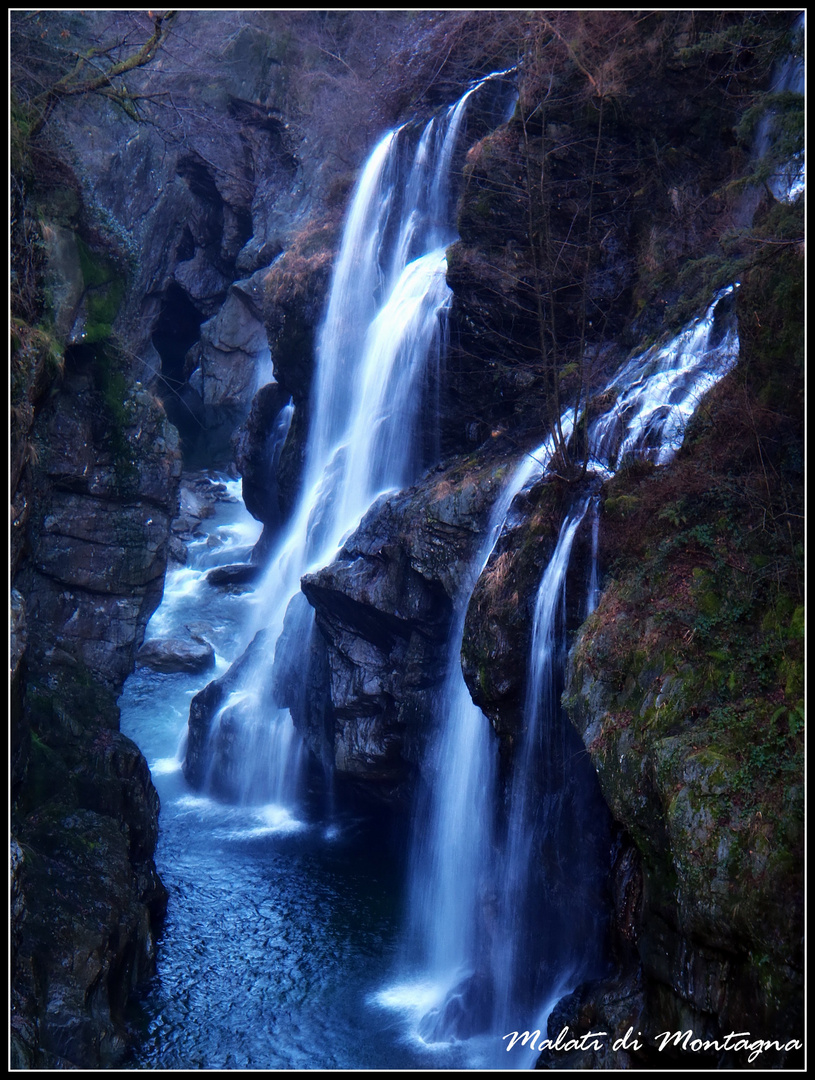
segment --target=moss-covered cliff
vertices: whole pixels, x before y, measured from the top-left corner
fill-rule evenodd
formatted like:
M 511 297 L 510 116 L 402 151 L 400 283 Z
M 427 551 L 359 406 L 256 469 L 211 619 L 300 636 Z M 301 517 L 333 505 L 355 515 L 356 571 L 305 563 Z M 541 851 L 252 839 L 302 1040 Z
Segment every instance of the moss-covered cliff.
M 747 1030 L 766 1038 L 799 1037 L 802 1030 L 803 926 L 803 670 L 802 397 L 803 260 L 794 246 L 755 266 L 745 278 L 739 300 L 742 351 L 739 369 L 710 397 L 677 461 L 669 469 L 617 477 L 604 503 L 603 549 L 610 578 L 598 608 L 582 629 L 573 656 L 566 703 L 595 765 L 608 805 L 635 845 L 643 879 L 636 941 L 644 978 L 640 1021 L 652 1030 Z

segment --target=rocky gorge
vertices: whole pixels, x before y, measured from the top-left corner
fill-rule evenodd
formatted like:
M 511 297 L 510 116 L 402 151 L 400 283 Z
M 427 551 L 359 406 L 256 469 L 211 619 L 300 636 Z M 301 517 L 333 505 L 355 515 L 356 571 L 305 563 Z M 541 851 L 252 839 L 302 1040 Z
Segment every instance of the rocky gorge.
M 141 750 L 119 730 L 119 696 L 135 664 L 200 669 L 182 769 L 190 788 L 240 802 L 240 730 L 219 719 L 245 672 L 276 653 L 266 695 L 291 716 L 313 787 L 323 785 L 340 805 L 405 830 L 423 793 L 439 784 L 433 749 L 444 730 L 451 635 L 462 622 L 459 668 L 496 749 L 495 832 L 512 832 L 513 788 L 529 724 L 525 701 L 538 586 L 560 543 L 562 521 L 581 498 L 595 500 L 576 529 L 565 575 L 562 763 L 579 752 L 594 786 L 569 843 L 592 851 L 597 871 L 571 886 L 598 945 L 578 984 L 564 986 L 547 1019 L 552 1040 L 562 1028 L 650 1035 L 638 1048 L 543 1052 L 538 1067 L 744 1066 L 746 1051 L 716 1048 L 732 1030 L 781 1043 L 752 1065 L 797 1066 L 803 1037 L 803 197 L 776 179 L 801 150 L 802 86 L 777 74 L 803 47 L 795 13 L 445 12 L 18 12 L 13 15 L 11 494 L 12 1067 L 114 1067 L 138 1038 L 131 1010 L 153 972 L 167 894 L 155 866 L 160 802 Z M 328 561 L 304 564 L 278 637 L 263 629 L 229 671 L 212 678 L 208 630 L 159 648 L 144 636 L 170 566 L 211 511 L 209 488 L 194 469 L 235 469 L 262 535 L 245 561 L 216 568 L 209 588 L 261 589 L 300 510 L 321 425 L 321 335 L 351 210 L 371 152 L 386 131 L 405 132 L 405 158 L 472 91 L 450 159 L 452 234 L 442 234 L 445 292 L 438 306 L 438 364 L 423 389 L 412 464 L 397 489 L 385 482 Z M 739 338 L 738 363 L 698 404 L 670 461 L 656 463 L 643 448 L 599 470 L 592 466 L 591 426 L 622 393 L 610 378 L 630 356 L 662 347 L 737 281 L 725 318 Z M 529 822 L 530 951 L 547 957 L 546 915 L 565 903 L 548 827 Z M 482 571 L 470 581 L 518 462 L 552 436 L 552 456 L 503 511 Z M 483 963 L 458 996 L 470 1017 L 496 1010 Z M 655 1050 L 656 1034 L 690 1030 L 709 1048 Z M 464 1041 L 471 1033 L 448 1002 L 423 1035 L 446 1028 Z M 549 780 L 537 763 L 523 805 L 549 806 Z M 505 910 L 481 889 L 481 936 L 503 955 L 488 912 Z M 371 261 L 384 264 L 397 227 L 391 223 Z M 413 196 L 393 182 L 393 214 Z M 593 568 L 598 582 L 590 612 L 583 598 Z

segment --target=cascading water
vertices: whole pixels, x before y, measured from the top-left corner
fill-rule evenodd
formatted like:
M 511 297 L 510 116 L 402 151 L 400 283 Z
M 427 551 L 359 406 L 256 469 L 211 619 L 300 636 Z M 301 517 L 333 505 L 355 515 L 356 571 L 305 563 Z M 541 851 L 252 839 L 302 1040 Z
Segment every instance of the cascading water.
M 597 780 L 560 706 L 566 648 L 565 585 L 574 540 L 588 510 L 586 498 L 568 511 L 537 593 L 521 742 L 514 758 L 503 841 L 493 818 L 496 749 L 490 723 L 472 701 L 460 670 L 460 651 L 467 601 L 499 538 L 514 496 L 533 478 L 545 472 L 555 451 L 552 437 L 517 468 L 496 504 L 451 636 L 448 674 L 438 707 L 444 719 L 424 770 L 430 779 L 429 804 L 417 814 L 411 870 L 408 948 L 402 969 L 410 976 L 377 994 L 378 1003 L 407 1014 L 413 1037 L 430 1044 L 469 1037 L 480 1032 L 506 1033 L 532 1014 L 541 1028 L 558 997 L 599 969 L 602 956 L 602 919 L 596 908 L 604 837 L 588 838 Z M 599 397 L 613 396 L 613 404 L 591 424 L 588 441 L 591 471 L 598 479 L 609 476 L 632 453 L 666 463 L 682 443 L 688 421 L 702 398 L 738 361 L 738 343 L 731 303 L 735 285 L 719 292 L 705 313 L 667 344 L 634 357 L 611 379 Z M 598 599 L 597 557 L 599 518 L 592 514 L 592 570 L 585 606 L 591 612 Z M 572 437 L 573 410 L 566 410 L 561 421 L 566 442 Z
M 667 462 L 681 446 L 687 425 L 702 398 L 736 363 L 738 356 L 738 339 L 734 321 L 731 317 L 732 299 L 737 286 L 731 285 L 717 293 L 705 313 L 664 346 L 655 346 L 631 359 L 607 385 L 601 395 L 615 394 L 614 404 L 590 426 L 589 441 L 592 467 L 603 474 L 618 468 L 627 454 L 633 453 L 659 464 Z
M 407 126 L 387 134 L 373 151 L 356 187 L 334 272 L 327 311 L 317 342 L 317 361 L 301 497 L 255 596 L 254 630 L 263 629 L 211 725 L 207 750 L 212 785 L 243 801 L 292 803 L 297 797 L 302 747 L 275 681 L 274 668 L 282 651 L 298 656 L 306 654 L 314 616 L 299 596 L 301 576 L 328 564 L 374 500 L 385 491 L 403 488 L 414 479 L 437 443 L 437 417 L 432 406 L 438 383 L 445 313 L 452 295 L 446 281 L 446 248 L 456 237 L 450 224 L 451 168 L 468 101 L 482 86 L 507 74 L 499 71 L 476 84 L 458 102 L 426 125 L 407 168 L 412 133 Z M 269 650 L 275 649 L 275 663 L 269 663 Z
M 805 172 L 804 155 L 802 151 L 789 160 L 778 165 L 776 173 L 768 178 L 768 185 L 774 197 L 780 201 L 793 202 L 805 189 Z M 775 71 L 769 91 L 773 94 L 795 93 L 803 95 L 805 84 L 805 68 L 803 56 L 790 55 Z M 766 155 L 772 142 L 777 124 L 777 117 L 772 111 L 761 119 L 756 136 L 754 154 L 759 160 Z M 793 26 L 793 33 L 803 35 L 805 30 L 805 13 L 801 12 Z
M 444 718 L 426 764 L 427 794 L 416 815 L 410 875 L 409 919 L 410 925 L 406 965 L 416 977 L 384 989 L 375 999 L 383 1006 L 407 1013 L 417 1034 L 428 1043 L 468 1036 L 489 1026 L 492 986 L 486 975 L 488 960 L 484 946 L 490 896 L 493 892 L 492 867 L 485 855 L 492 847 L 492 817 L 495 751 L 492 731 L 481 710 L 474 705 L 460 669 L 460 649 L 467 608 L 473 589 L 497 542 L 515 496 L 543 472 L 555 450 L 553 437 L 517 465 L 493 506 L 483 544 L 471 568 L 468 582 L 457 602 L 457 614 L 450 634 L 447 672 L 437 707 Z M 571 416 L 563 416 L 565 438 L 571 433 Z
M 567 573 L 575 537 L 589 506 L 584 498 L 564 518 L 553 554 L 547 565 L 536 595 L 523 716 L 524 724 L 510 782 L 504 854 L 501 863 L 499 912 L 491 957 L 496 989 L 496 1021 L 506 1031 L 522 1017 L 548 1010 L 561 995 L 585 977 L 598 953 L 597 898 L 591 887 L 598 868 L 597 850 L 589 850 L 585 826 L 596 787 L 589 762 L 575 760 L 580 744 L 559 707 L 566 648 L 565 610 Z M 545 962 L 536 966 L 524 961 L 537 953 Z
M 599 580 L 599 499 L 593 499 L 591 564 L 586 606 L 586 616 L 590 615 L 595 609 L 599 600 L 600 589 Z
M 763 162 L 772 153 L 773 165 L 765 184 L 751 184 L 745 188 L 735 208 L 734 220 L 741 227 L 750 227 L 762 198 L 768 192 L 779 202 L 794 202 L 805 190 L 805 150 L 796 150 L 790 144 L 784 149 L 784 135 L 779 123 L 778 110 L 769 107 L 760 120 L 753 137 L 752 156 L 757 163 Z M 802 95 L 802 108 L 805 86 L 805 64 L 802 48 L 800 55 L 791 54 L 774 67 L 768 94 L 781 96 Z M 791 29 L 793 35 L 805 34 L 805 12 L 801 12 Z

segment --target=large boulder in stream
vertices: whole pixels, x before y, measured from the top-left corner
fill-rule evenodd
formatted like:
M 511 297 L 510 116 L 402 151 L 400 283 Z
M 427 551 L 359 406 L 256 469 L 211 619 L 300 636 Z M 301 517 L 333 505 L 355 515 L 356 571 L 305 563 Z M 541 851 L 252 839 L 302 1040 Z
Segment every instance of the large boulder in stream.
M 179 638 L 153 638 L 143 644 L 137 655 L 137 664 L 163 673 L 184 672 L 203 672 L 214 666 L 215 656 L 212 645 L 203 641 L 189 641 Z
M 336 778 L 340 789 L 368 801 L 400 802 L 408 797 L 439 716 L 434 698 L 447 673 L 449 636 L 455 607 L 467 600 L 473 561 L 483 541 L 490 510 L 510 471 L 508 448 L 490 447 L 490 452 L 437 467 L 410 489 L 378 500 L 329 566 L 302 578 L 302 590 L 290 602 L 280 639 L 275 643 L 262 631 L 223 678 L 213 681 L 192 700 L 184 774 L 196 788 L 207 781 L 223 794 L 238 791 L 242 766 L 237 757 L 237 727 L 221 710 L 246 673 L 252 671 L 252 684 L 278 705 L 288 708 L 314 759 Z

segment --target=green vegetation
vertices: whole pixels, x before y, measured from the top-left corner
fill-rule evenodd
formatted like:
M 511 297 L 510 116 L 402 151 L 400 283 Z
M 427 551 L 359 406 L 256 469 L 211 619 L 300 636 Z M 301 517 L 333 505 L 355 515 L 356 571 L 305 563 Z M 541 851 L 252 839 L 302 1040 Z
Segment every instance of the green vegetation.
M 82 238 L 78 237 L 77 242 L 79 257 L 85 288 L 85 301 L 87 316 L 83 333 L 83 341 L 90 345 L 110 338 L 113 324 L 124 296 L 125 282 L 116 263 L 104 255 L 94 252 Z
M 608 582 L 598 608 L 581 629 L 566 706 L 585 735 L 607 802 L 640 851 L 650 906 L 645 921 L 658 914 L 676 925 L 687 955 L 704 946 L 727 958 L 727 977 L 739 986 L 749 1022 L 795 1026 L 800 1022 L 803 906 L 804 607 L 803 584 L 803 257 L 796 235 L 803 207 L 770 204 L 760 211 L 751 235 L 771 240 L 745 252 L 737 304 L 741 350 L 738 367 L 704 400 L 673 463 L 657 469 L 633 462 L 608 483 L 600 536 Z M 783 226 L 790 241 L 774 242 Z

